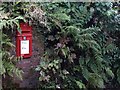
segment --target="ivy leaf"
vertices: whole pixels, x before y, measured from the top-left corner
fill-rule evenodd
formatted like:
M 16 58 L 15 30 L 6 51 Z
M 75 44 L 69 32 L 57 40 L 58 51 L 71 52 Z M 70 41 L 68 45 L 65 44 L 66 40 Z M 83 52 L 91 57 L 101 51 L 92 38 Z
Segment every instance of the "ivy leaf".
M 87 68 L 85 67 L 83 67 L 82 72 L 83 75 L 86 80 L 88 81 L 89 76 L 89 72 Z
M 85 88 L 84 89 L 86 88 L 84 84 L 80 81 L 75 80 L 76 83 L 79 88 L 81 89 Z
M 104 88 L 105 86 L 104 87 L 104 82 L 101 76 L 96 73 L 91 73 L 88 81 L 89 81 L 89 84 L 93 86 L 95 88 L 96 87 L 100 88 Z
M 17 29 L 20 34 L 22 33 L 20 28 L 19 21 L 18 20 L 14 20 L 16 21 L 12 21 L 17 25 Z
M 110 71 L 110 68 L 106 68 L 106 70 L 107 74 L 113 78 L 114 78 L 114 75 L 111 69 Z
M 67 47 L 63 48 L 61 50 L 64 56 L 67 57 L 69 50 L 69 48 Z
M 117 80 L 120 84 L 120 68 L 118 68 L 117 71 Z
M 14 19 L 16 20 L 24 20 L 22 21 L 26 22 L 25 18 L 21 16 L 19 16 Z

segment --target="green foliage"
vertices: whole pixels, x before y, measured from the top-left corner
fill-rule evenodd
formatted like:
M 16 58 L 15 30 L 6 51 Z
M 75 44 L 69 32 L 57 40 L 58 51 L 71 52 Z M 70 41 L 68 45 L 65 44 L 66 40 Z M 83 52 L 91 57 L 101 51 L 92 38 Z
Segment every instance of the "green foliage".
M 80 89 L 85 88 L 85 85 L 79 81 L 75 81 L 77 85 L 78 85 Z
M 82 2 L 75 2 L 73 3 L 69 2 L 63 3 L 65 2 L 57 3 L 39 3 L 31 5 L 27 3 L 16 2 L 11 4 L 7 3 L 3 4 L 4 13 L 7 13 L 0 22 L 0 28 L 7 27 L 12 27 L 15 23 L 19 29 L 18 21 L 24 20 L 23 16 L 33 20 L 33 21 L 39 29 L 39 32 L 41 32 L 45 38 L 44 40 L 45 44 L 45 51 L 44 55 L 40 58 L 40 63 L 37 67 L 36 70 L 40 72 L 40 78 L 39 76 L 40 83 L 40 87 L 45 88 L 64 88 L 73 89 L 78 88 L 82 89 L 93 88 L 107 88 L 106 84 L 110 82 L 110 85 L 114 87 L 117 85 L 120 86 L 120 46 L 119 42 L 120 26 L 119 20 L 120 22 L 119 7 L 119 3 L 105 3 L 101 2 L 97 3 L 87 2 L 86 3 Z M 4 67 L 9 71 L 16 71 L 13 66 L 9 66 L 9 67 Z M 9 39 L 5 39 L 5 40 L 1 42 L 12 46 L 9 42 Z M 33 13 L 29 8 L 31 9 L 33 6 Z M 10 14 L 6 12 L 9 10 Z M 3 63 L 8 66 L 9 64 Z M 113 81 L 117 80 L 117 82 Z M 41 26 L 43 29 L 42 31 Z
M 120 68 L 118 68 L 117 71 L 117 79 L 120 84 Z
M 13 55 L 11 55 L 9 49 L 16 47 L 12 44 L 10 37 L 9 39 L 9 34 L 6 32 L 9 30 L 11 30 L 12 33 L 14 29 L 19 30 L 17 31 L 21 32 L 19 25 L 19 21 L 21 20 L 26 21 L 24 17 L 23 19 L 23 16 L 19 14 L 20 15 L 16 14 L 18 15 L 14 14 L 17 13 L 12 9 L 16 9 L 14 8 L 18 6 L 15 6 L 15 2 L 14 4 L 10 3 L 4 3 L 0 4 L 0 34 L 1 38 L 0 36 L 1 43 L 0 56 L 1 54 L 0 58 L 1 56 L 0 69 L 1 70 L 0 75 L 3 75 L 1 76 L 5 77 L 5 75 L 10 75 L 8 76 L 14 77 L 15 75 L 19 77 L 21 80 L 22 78 L 21 73 L 22 75 L 22 70 L 19 70 L 16 66 L 17 58 Z
M 44 31 L 46 47 L 46 53 L 41 62 L 44 62 L 44 67 L 42 63 L 38 66 L 37 70 L 45 74 L 40 76 L 40 81 L 42 76 L 42 81 L 45 87 L 49 87 L 52 83 L 54 83 L 54 87 L 59 86 L 59 88 L 77 88 L 75 87 L 82 88 L 87 88 L 91 87 L 96 88 L 105 88 L 105 83 L 108 82 L 114 78 L 115 76 L 112 70 L 110 65 L 110 53 L 114 52 L 114 50 L 118 50 L 117 49 L 116 45 L 112 42 L 111 41 L 108 45 L 109 40 L 106 34 L 107 33 L 111 33 L 108 31 L 103 29 L 107 27 L 106 21 L 108 23 L 107 19 L 113 19 L 105 12 L 112 10 L 111 8 L 112 3 L 53 3 L 55 4 L 49 3 L 42 3 L 44 4 L 40 4 L 46 13 L 47 26 L 47 30 L 45 31 Z M 109 61 L 108 63 L 105 56 L 109 56 L 108 61 Z M 50 84 L 49 85 L 44 83 L 46 82 Z M 39 68 L 41 67 L 45 69 L 43 69 Z M 47 61 L 46 59 L 47 56 Z
M 0 63 L 2 66 L 1 65 L 1 70 L 0 75 L 4 75 L 4 77 L 6 73 L 7 74 L 13 77 L 14 73 L 15 74 L 22 79 L 21 73 L 23 72 L 17 68 L 16 69 L 15 62 L 17 61 L 14 61 L 18 59 L 14 57 L 16 56 L 11 56 L 9 52 L 8 50 L 7 52 L 7 48 L 9 47 L 13 47 L 14 46 L 11 42 L 10 39 L 8 39 L 7 35 L 3 34 L 2 35 L 2 39 L 1 43 L 3 48 L 1 49 L 0 53 L 2 57 L 2 61 L 1 59 L 2 62 Z
M 94 74 L 91 73 L 89 79 L 89 84 L 95 88 L 97 86 L 99 88 L 104 88 L 104 83 L 102 77 L 100 75 L 96 74 L 92 73 Z
M 3 29 L 4 27 L 7 28 L 5 27 L 10 28 L 12 27 L 12 30 L 16 24 L 17 28 L 17 29 L 20 33 L 21 32 L 19 24 L 19 20 L 21 20 L 25 21 L 25 19 L 21 16 L 19 16 L 13 19 L 9 19 L 7 20 L 3 18 L 0 20 L 0 29 Z

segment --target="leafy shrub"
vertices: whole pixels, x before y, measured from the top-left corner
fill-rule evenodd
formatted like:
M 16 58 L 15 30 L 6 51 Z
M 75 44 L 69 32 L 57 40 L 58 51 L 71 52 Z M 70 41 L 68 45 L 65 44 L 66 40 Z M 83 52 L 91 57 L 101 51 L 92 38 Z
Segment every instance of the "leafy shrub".
M 53 3 L 43 3 L 42 5 L 40 4 L 45 12 L 46 12 L 46 16 L 47 30 L 42 31 L 40 32 L 44 32 L 45 39 L 45 43 L 46 47 L 44 56 L 41 58 L 41 62 L 39 66 L 35 69 L 39 71 L 40 71 L 40 81 L 42 82 L 41 87 L 50 88 L 87 88 L 91 87 L 96 88 L 105 88 L 105 84 L 113 79 L 115 75 L 114 74 L 112 70 L 112 68 L 109 62 L 111 62 L 110 59 L 111 58 L 110 53 L 117 49 L 117 48 L 114 42 L 112 41 L 108 44 L 108 40 L 112 40 L 113 39 L 111 37 L 107 38 L 107 34 L 108 36 L 110 34 L 109 27 L 108 27 L 110 23 L 106 24 L 108 22 L 114 18 L 114 11 L 111 17 L 106 12 L 112 10 L 111 4 L 112 5 L 114 4 L 110 3 Z M 106 56 L 110 57 L 106 59 Z

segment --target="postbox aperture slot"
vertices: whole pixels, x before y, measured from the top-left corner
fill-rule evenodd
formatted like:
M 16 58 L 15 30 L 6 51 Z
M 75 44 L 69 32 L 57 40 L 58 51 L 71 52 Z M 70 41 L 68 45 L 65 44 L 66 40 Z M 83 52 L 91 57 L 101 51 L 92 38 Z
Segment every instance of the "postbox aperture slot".
M 22 34 L 30 33 L 30 31 L 22 31 Z

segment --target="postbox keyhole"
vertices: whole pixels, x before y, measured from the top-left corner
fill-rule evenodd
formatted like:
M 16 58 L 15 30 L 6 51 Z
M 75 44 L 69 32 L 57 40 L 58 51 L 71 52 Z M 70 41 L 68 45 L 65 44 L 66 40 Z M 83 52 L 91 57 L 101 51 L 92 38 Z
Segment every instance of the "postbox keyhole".
M 26 36 L 24 36 L 23 39 L 26 40 Z

